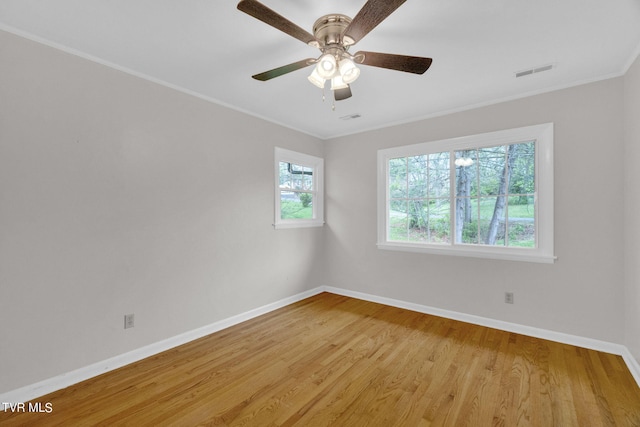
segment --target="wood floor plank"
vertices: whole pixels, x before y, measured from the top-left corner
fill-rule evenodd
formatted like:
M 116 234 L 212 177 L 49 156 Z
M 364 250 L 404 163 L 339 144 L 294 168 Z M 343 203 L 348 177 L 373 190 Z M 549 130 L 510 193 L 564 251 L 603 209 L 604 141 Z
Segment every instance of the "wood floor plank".
M 486 426 L 640 426 L 640 391 L 621 357 L 332 294 L 324 293 L 40 398 L 31 403 L 51 403 L 52 413 L 0 412 L 1 426 L 37 425 L 140 426 L 184 425 L 233 426 Z

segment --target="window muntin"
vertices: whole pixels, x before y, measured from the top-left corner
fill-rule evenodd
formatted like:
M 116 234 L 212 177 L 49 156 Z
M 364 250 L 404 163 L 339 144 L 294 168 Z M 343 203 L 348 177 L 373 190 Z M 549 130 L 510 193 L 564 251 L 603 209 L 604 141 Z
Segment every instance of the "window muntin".
M 279 228 L 287 228 L 317 226 L 323 225 L 323 195 L 322 191 L 323 181 L 322 177 L 323 171 L 323 159 L 317 157 L 279 148 L 275 148 L 275 173 L 276 179 L 275 218 L 274 227 Z
M 553 263 L 553 124 L 546 124 L 517 129 L 388 149 L 379 151 L 378 246 L 383 249 L 402 250 Z

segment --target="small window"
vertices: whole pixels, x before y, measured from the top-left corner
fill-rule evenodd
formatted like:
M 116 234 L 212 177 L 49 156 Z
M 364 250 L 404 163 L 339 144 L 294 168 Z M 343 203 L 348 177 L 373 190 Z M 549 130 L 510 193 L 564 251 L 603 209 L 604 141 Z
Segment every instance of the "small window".
M 287 228 L 320 226 L 324 225 L 323 216 L 323 159 L 317 157 L 275 147 L 275 228 Z
M 378 246 L 383 249 L 401 250 L 539 262 L 553 262 L 553 124 L 548 124 L 454 139 L 394 148 L 379 151 L 379 179 Z

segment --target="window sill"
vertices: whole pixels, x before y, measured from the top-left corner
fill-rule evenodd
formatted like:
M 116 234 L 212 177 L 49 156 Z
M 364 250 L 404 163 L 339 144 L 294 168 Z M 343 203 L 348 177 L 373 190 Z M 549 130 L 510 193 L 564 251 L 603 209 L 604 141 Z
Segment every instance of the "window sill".
M 284 222 L 273 224 L 274 229 L 283 229 L 304 228 L 321 227 L 324 225 L 324 221 L 311 220 L 306 221 Z
M 443 255 L 469 257 L 491 259 L 553 264 L 558 257 L 551 255 L 541 254 L 527 249 L 523 250 L 514 249 L 504 250 L 500 248 L 492 248 L 488 247 L 474 248 L 444 246 L 440 247 L 417 244 L 384 242 L 377 244 L 378 249 L 385 250 Z

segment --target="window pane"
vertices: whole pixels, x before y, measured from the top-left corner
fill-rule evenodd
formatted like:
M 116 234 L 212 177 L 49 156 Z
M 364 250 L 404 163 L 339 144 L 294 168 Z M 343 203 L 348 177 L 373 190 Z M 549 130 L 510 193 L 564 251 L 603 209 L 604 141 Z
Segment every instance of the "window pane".
M 389 235 L 388 239 L 392 241 L 408 241 L 408 215 L 407 200 L 394 200 L 390 202 L 389 221 Z
M 480 199 L 480 234 L 481 232 L 480 244 L 505 246 L 505 204 L 506 202 L 505 197 L 486 197 Z
M 509 232 L 508 239 L 508 246 L 525 247 L 535 247 L 535 227 L 534 200 L 533 196 L 516 196 L 509 198 L 508 207 L 508 228 Z
M 535 194 L 535 141 L 524 143 L 516 144 L 508 150 L 513 158 L 510 161 L 512 167 L 509 188 L 509 194 Z
M 281 219 L 313 219 L 313 197 L 312 193 L 301 193 L 289 191 L 281 191 L 280 202 Z
M 450 243 L 450 226 L 451 228 L 450 219 L 449 202 L 439 199 L 432 200 L 429 203 L 428 230 L 428 240 L 432 243 Z
M 389 160 L 389 194 L 391 198 L 406 197 L 407 195 L 407 158 L 398 158 Z
M 456 198 L 456 243 L 478 244 L 478 198 Z
M 304 167 L 293 163 L 291 163 L 291 173 L 294 174 L 299 175 L 303 173 Z
M 506 151 L 505 146 L 498 146 L 485 148 L 478 150 L 479 184 L 481 195 L 499 195 L 501 190 L 503 195 L 506 191 L 506 186 L 500 186 L 505 177 L 505 155 Z
M 313 190 L 313 169 L 308 167 L 304 167 L 303 184 L 303 188 L 306 190 Z
M 280 179 L 279 180 L 280 184 L 280 188 L 291 188 L 292 185 L 291 180 L 291 174 L 289 171 L 289 163 L 285 162 L 279 162 Z
M 477 180 L 477 150 L 461 150 L 455 152 L 456 180 L 456 197 L 464 197 L 477 196 L 477 189 L 478 185 Z
M 429 160 L 428 183 L 429 181 L 428 194 L 429 197 L 448 197 L 450 189 L 449 187 L 450 177 L 450 157 L 449 152 L 433 153 L 429 155 Z
M 408 196 L 412 198 L 422 198 L 427 196 L 427 162 L 428 156 L 424 155 L 419 156 L 415 156 L 407 158 L 408 166 Z
M 479 244 L 496 246 L 535 246 L 535 227 L 530 225 L 526 227 L 511 225 L 506 221 L 507 211 L 507 199 L 509 199 L 509 208 L 516 210 L 509 213 L 509 218 L 517 218 L 520 213 L 527 216 L 522 217 L 527 221 L 535 223 L 532 199 L 535 189 L 535 142 L 529 142 L 502 146 L 488 147 L 475 150 L 456 150 L 456 194 L 457 198 L 456 213 L 456 243 Z M 522 212 L 520 206 L 527 208 L 531 202 L 531 211 Z M 476 198 L 478 192 L 486 197 Z M 517 219 L 516 223 L 524 221 Z M 507 237 L 507 227 L 510 233 Z M 511 242 L 512 235 L 515 240 Z
M 428 219 L 427 212 L 427 204 L 426 200 L 412 199 L 408 201 L 408 207 L 409 221 L 408 225 L 409 241 L 425 241 L 427 237 L 427 223 Z
M 291 166 L 291 173 L 293 185 L 292 189 L 293 188 L 299 190 L 300 190 L 304 189 L 303 184 L 303 180 L 304 174 L 303 167 L 292 163 Z

